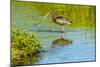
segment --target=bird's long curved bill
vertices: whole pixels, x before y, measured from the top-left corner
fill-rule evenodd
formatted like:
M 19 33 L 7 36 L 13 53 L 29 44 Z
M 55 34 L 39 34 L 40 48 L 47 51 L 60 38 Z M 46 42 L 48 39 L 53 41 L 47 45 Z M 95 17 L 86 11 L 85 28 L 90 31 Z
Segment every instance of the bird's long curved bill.
M 50 15 L 50 12 L 49 12 L 44 16 L 43 21 Z

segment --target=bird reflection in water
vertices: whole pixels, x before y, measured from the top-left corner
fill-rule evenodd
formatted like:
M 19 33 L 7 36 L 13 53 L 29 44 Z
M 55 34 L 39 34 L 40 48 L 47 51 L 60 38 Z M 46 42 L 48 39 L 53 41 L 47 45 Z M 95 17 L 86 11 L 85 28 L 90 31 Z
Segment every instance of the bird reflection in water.
M 68 45 L 72 43 L 72 40 L 66 39 L 64 37 L 64 33 L 61 33 L 61 34 L 60 38 L 57 39 L 52 42 L 54 48 L 56 46 L 61 46 Z

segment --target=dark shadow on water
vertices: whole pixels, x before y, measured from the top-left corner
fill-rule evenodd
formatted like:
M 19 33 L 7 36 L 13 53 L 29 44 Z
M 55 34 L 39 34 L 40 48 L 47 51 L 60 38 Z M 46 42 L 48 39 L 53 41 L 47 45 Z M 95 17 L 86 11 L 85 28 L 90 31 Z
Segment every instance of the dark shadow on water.
M 62 33 L 60 37 L 52 41 L 53 47 L 58 46 L 63 46 L 67 45 L 72 44 L 72 40 L 71 40 L 64 38 L 64 33 Z
M 55 44 L 62 45 L 67 45 L 72 43 L 72 41 L 67 39 L 61 38 L 55 40 L 51 43 Z

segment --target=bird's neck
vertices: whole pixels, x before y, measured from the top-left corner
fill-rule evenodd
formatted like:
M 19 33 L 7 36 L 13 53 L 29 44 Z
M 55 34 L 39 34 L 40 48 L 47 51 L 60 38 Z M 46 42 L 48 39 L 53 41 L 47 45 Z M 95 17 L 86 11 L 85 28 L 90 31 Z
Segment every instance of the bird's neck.
M 51 15 L 52 18 L 55 18 L 56 17 L 54 12 L 52 12 Z

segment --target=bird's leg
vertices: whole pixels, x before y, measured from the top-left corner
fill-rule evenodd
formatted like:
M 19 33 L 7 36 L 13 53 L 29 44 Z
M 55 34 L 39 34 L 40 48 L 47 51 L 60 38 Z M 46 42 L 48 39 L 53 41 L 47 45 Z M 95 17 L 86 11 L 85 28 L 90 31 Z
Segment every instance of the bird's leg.
M 64 28 L 65 27 L 61 26 L 61 31 L 64 32 Z
M 61 38 L 64 38 L 64 33 L 62 33 L 61 36 Z

